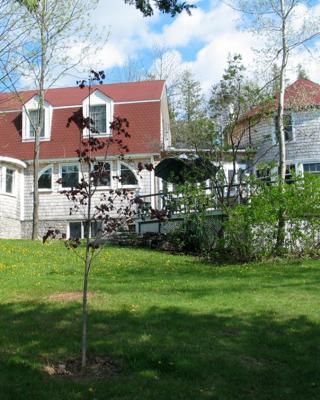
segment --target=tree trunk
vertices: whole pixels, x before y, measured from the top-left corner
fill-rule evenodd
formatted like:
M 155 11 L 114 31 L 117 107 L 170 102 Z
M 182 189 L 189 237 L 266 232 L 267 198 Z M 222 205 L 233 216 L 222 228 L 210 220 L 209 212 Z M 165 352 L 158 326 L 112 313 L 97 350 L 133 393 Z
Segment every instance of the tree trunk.
M 90 150 L 88 165 L 87 163 L 88 171 L 88 193 L 87 214 L 86 218 L 87 228 L 85 231 L 86 248 L 85 263 L 84 279 L 83 292 L 83 313 L 82 336 L 82 357 L 81 368 L 83 375 L 86 371 L 87 359 L 87 318 L 88 320 L 87 312 L 88 282 L 92 259 L 90 244 L 90 231 L 91 217 L 92 195 L 92 183 L 90 175 L 92 167 L 91 161 L 91 152 Z M 90 104 L 91 84 L 89 84 L 89 117 L 90 115 Z M 91 131 L 89 128 L 89 137 L 91 137 Z
M 87 360 L 87 331 L 88 309 L 88 278 L 90 267 L 91 260 L 90 255 L 90 250 L 87 244 L 86 247 L 85 268 L 84 273 L 83 296 L 83 304 L 82 327 L 82 338 L 81 361 L 81 370 L 83 374 L 86 372 Z
M 32 240 L 37 240 L 39 237 L 39 193 L 38 189 L 39 169 L 40 145 L 40 137 L 41 133 L 44 128 L 45 119 L 44 102 L 44 90 L 46 67 L 47 62 L 46 57 L 47 50 L 45 18 L 46 16 L 46 0 L 42 0 L 39 16 L 40 26 L 41 48 L 40 70 L 38 100 L 38 119 L 35 131 L 34 156 L 33 161 L 33 184 L 34 188 L 33 195 L 33 210 L 32 233 Z
M 277 126 L 276 126 L 279 151 L 279 184 L 280 198 L 284 191 L 286 168 L 286 157 L 285 140 L 284 117 L 285 87 L 285 75 L 288 58 L 287 31 L 286 20 L 287 18 L 285 9 L 284 0 L 280 0 L 282 23 L 282 56 L 279 81 L 280 91 L 278 99 L 277 116 Z M 285 205 L 280 199 L 280 203 L 278 213 L 278 222 L 276 239 L 275 252 L 278 256 L 282 254 L 285 240 Z

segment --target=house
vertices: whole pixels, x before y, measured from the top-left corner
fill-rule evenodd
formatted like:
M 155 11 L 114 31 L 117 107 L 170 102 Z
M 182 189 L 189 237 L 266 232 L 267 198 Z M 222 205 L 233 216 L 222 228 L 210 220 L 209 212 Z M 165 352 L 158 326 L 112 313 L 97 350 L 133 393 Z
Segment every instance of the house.
M 320 173 L 320 85 L 307 79 L 300 78 L 287 87 L 285 91 L 285 118 L 284 116 L 286 151 L 287 174 L 289 177 L 292 172 L 299 173 L 309 172 L 316 173 Z M 270 168 L 260 166 L 277 163 L 279 154 L 276 131 L 276 100 L 269 113 L 251 126 L 251 122 L 262 109 L 258 107 L 252 110 L 245 116 L 246 130 L 242 140 L 242 148 L 253 147 L 255 150 L 255 156 L 253 162 L 254 168 L 258 176 L 262 176 L 270 173 Z
M 129 150 L 125 160 L 119 160 L 116 148 L 111 148 L 105 163 L 105 170 L 110 174 L 105 176 L 99 190 L 103 191 L 125 187 L 142 194 L 151 194 L 157 192 L 162 182 L 151 172 L 143 171 L 141 175 L 137 175 L 137 166 L 139 162 L 156 164 L 160 158 L 161 152 L 170 146 L 171 140 L 165 82 L 155 80 L 129 83 L 103 84 L 92 88 L 89 96 L 88 88 L 71 87 L 47 89 L 45 96 L 45 119 L 44 128 L 41 133 L 39 186 L 40 220 L 40 236 L 53 226 L 70 235 L 83 235 L 84 227 L 80 215 L 69 215 L 70 203 L 60 192 L 78 182 L 80 178 L 80 168 L 76 151 L 79 147 L 80 140 L 89 135 L 85 128 L 82 133 L 75 122 L 68 123 L 69 118 L 80 113 L 85 116 L 90 115 L 99 131 L 99 137 L 111 137 L 113 133 L 108 126 L 115 116 L 124 117 L 129 121 L 129 131 L 131 138 L 126 140 Z M 32 121 L 38 119 L 38 97 L 36 91 L 26 91 L 15 95 L 8 93 L 0 93 L 0 238 L 31 238 L 33 203 L 33 172 L 34 132 Z M 121 176 L 122 180 L 113 179 L 114 176 Z M 103 153 L 97 157 L 103 159 Z

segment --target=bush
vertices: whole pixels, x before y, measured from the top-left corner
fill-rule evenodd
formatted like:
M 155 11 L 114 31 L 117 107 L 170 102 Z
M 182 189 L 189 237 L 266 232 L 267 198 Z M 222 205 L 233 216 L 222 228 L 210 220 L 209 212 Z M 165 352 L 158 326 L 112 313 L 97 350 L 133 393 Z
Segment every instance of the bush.
M 271 185 L 255 182 L 249 204 L 245 206 L 240 205 L 227 210 L 228 217 L 225 226 L 225 246 L 235 259 L 245 261 L 273 256 L 275 249 L 279 207 L 285 207 L 286 233 L 284 255 L 293 255 L 314 256 L 320 254 L 319 243 L 320 221 L 320 181 L 318 177 L 307 175 L 303 177 L 295 177 L 293 184 L 286 184 L 282 192 L 277 182 Z
M 184 207 L 184 221 L 176 230 L 169 235 L 169 240 L 181 251 L 196 253 L 204 257 L 217 260 L 230 258 L 235 261 L 243 261 L 258 260 L 274 256 L 275 251 L 278 217 L 280 207 L 285 208 L 286 232 L 284 255 L 313 256 L 320 256 L 320 179 L 315 176 L 307 175 L 303 177 L 295 177 L 293 183 L 285 185 L 282 192 L 277 181 L 270 184 L 254 180 L 250 182 L 251 193 L 250 199 L 246 205 L 224 206 L 222 210 L 223 214 L 219 215 L 208 212 L 208 204 L 214 204 L 214 199 L 206 196 L 204 188 L 185 186 L 179 191 L 186 203 Z

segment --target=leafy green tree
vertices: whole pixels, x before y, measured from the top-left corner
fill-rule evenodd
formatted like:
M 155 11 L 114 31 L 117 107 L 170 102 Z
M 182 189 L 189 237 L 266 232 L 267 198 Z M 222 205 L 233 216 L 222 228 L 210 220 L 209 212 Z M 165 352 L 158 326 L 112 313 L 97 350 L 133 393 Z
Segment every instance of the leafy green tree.
M 194 5 L 189 3 L 185 1 L 175 0 L 123 0 L 127 3 L 131 5 L 135 5 L 136 8 L 142 12 L 144 16 L 152 16 L 155 9 L 159 9 L 159 11 L 163 13 L 170 14 L 172 17 L 180 13 L 185 10 L 189 14 L 191 13 L 191 9 L 195 7 Z M 32 1 L 34 0 L 29 0 Z
M 279 151 L 279 166 L 280 186 L 284 187 L 286 171 L 285 111 L 285 99 L 286 73 L 290 56 L 295 51 L 302 46 L 307 48 L 312 51 L 314 39 L 320 35 L 320 20 L 317 11 L 300 13 L 301 9 L 305 9 L 305 6 L 315 6 L 312 2 L 301 0 L 235 0 L 231 2 L 237 9 L 242 11 L 248 27 L 252 28 L 259 34 L 264 36 L 266 44 L 264 62 L 267 66 L 271 57 L 271 66 L 276 62 L 279 68 L 279 72 L 277 78 L 279 89 L 277 96 L 277 135 Z M 281 254 L 285 238 L 285 223 L 284 219 L 285 207 L 281 207 L 279 211 L 277 241 L 277 252 Z M 297 20 L 299 14 L 299 24 Z
M 177 147 L 189 149 L 198 149 L 210 146 L 212 131 L 212 125 L 207 113 L 207 102 L 203 93 L 200 83 L 189 70 L 184 70 L 181 75 L 176 90 L 171 109 L 172 111 L 172 130 L 173 142 Z
M 39 198 L 38 187 L 40 150 L 41 146 L 40 136 L 44 126 L 44 120 L 45 112 L 44 107 L 45 91 L 69 70 L 78 65 L 83 59 L 96 37 L 92 32 L 90 23 L 87 19 L 87 14 L 96 4 L 96 0 L 19 0 L 20 10 L 19 20 L 21 24 L 27 28 L 28 33 L 19 44 L 20 48 L 13 56 L 8 64 L 1 64 L 8 78 L 6 85 L 8 89 L 15 92 L 32 124 L 34 133 L 33 182 L 33 205 L 32 240 L 39 239 Z M 18 88 L 21 77 L 27 79 L 37 91 L 38 101 L 38 117 L 37 121 L 32 121 L 28 111 L 25 107 L 24 101 L 19 92 Z M 73 54 L 72 50 L 78 45 L 81 50 L 78 55 Z M 10 73 L 12 63 L 15 67 L 15 74 Z M 87 45 L 83 49 L 83 43 L 91 43 Z

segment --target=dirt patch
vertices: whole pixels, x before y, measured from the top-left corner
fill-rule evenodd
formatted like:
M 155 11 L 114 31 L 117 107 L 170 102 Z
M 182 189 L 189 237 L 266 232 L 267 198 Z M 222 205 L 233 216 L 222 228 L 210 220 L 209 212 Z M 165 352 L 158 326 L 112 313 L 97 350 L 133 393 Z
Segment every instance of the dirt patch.
M 83 293 L 79 291 L 80 292 L 68 292 L 53 294 L 48 297 L 49 300 L 54 301 L 67 301 L 82 300 Z M 91 291 L 89 294 L 88 292 L 88 297 L 92 297 L 93 295 L 93 293 Z
M 117 375 L 121 372 L 120 364 L 109 357 L 102 357 L 96 357 L 88 358 L 87 363 L 87 368 L 85 373 L 81 373 L 81 358 L 79 357 L 70 359 L 64 362 L 51 362 L 44 367 L 43 370 L 46 373 L 51 376 L 59 376 L 64 377 L 68 379 L 80 380 L 85 379 L 108 379 L 113 377 Z

